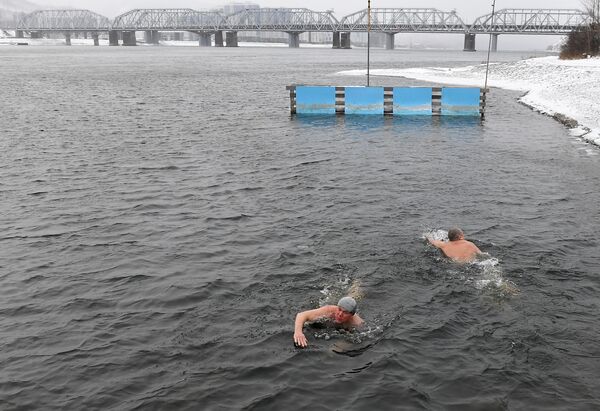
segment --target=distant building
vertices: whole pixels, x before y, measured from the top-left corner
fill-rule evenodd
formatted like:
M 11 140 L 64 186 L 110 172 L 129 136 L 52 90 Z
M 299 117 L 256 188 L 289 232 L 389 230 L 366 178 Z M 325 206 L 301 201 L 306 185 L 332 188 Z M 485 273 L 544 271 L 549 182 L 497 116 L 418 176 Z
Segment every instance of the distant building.
M 230 4 L 223 6 L 223 13 L 227 15 L 229 14 L 233 14 L 247 9 L 259 9 L 260 7 L 261 6 L 255 3 L 230 3 Z

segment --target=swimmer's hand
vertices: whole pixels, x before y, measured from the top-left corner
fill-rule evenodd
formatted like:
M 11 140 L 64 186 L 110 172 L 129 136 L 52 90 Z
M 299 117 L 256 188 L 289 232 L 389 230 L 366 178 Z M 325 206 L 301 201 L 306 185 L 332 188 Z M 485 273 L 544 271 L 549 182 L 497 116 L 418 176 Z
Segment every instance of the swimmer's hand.
M 304 334 L 301 332 L 299 333 L 294 333 L 294 342 L 297 347 L 303 348 L 307 347 L 308 343 L 306 338 Z

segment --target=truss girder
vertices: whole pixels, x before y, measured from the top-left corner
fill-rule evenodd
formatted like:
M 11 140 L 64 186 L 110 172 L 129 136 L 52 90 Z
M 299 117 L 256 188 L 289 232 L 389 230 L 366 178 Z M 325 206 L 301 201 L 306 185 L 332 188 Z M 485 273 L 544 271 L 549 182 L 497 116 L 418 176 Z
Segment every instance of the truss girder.
M 349 15 L 339 21 L 329 12 L 317 12 L 303 8 L 262 8 L 245 10 L 226 16 L 218 12 L 197 11 L 192 9 L 135 9 L 116 17 L 112 22 L 107 18 L 88 10 L 39 10 L 25 16 L 19 21 L 17 29 L 25 31 L 102 31 L 115 30 L 132 31 L 139 30 L 213 32 L 222 30 L 241 31 L 275 31 L 295 33 L 310 31 L 335 32 L 363 32 L 368 30 L 368 19 L 367 8 Z M 590 16 L 581 10 L 571 9 L 503 9 L 496 12 L 493 17 L 489 14 L 477 18 L 472 25 L 466 25 L 454 11 L 446 12 L 431 8 L 371 8 L 371 31 L 391 33 L 408 32 L 447 32 L 513 34 L 566 34 L 582 25 L 590 23 Z
M 224 29 L 235 31 L 271 31 L 294 32 L 317 31 L 327 31 L 332 32 L 336 30 L 339 23 L 330 12 L 317 12 L 303 8 L 261 8 L 259 9 L 246 9 L 231 15 L 227 16 L 224 22 Z
M 111 23 L 108 18 L 88 10 L 38 10 L 24 16 L 18 23 L 18 30 L 29 31 L 108 31 Z
M 494 14 L 493 19 L 491 14 L 485 15 L 477 18 L 471 26 L 469 31 L 472 33 L 483 33 L 512 34 L 525 33 L 550 34 L 567 34 L 581 25 L 589 23 L 590 16 L 582 11 L 574 9 L 503 9 L 498 11 Z
M 371 10 L 371 31 L 394 33 L 405 32 L 466 32 L 468 28 L 462 20 L 454 11 L 446 12 L 431 8 L 375 8 Z M 339 31 L 367 31 L 369 25 L 368 10 L 364 9 L 343 18 L 340 22 Z
M 135 9 L 118 16 L 113 20 L 112 30 L 153 30 L 174 31 L 178 30 L 201 31 L 216 31 L 222 28 L 223 22 L 223 14 L 216 12 L 203 12 L 190 9 Z

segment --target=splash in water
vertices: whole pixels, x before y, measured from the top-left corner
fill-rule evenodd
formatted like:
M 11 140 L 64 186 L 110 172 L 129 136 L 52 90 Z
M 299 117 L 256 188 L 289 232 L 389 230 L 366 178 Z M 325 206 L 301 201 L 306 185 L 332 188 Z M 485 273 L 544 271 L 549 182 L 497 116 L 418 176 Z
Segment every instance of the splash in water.
M 502 269 L 501 269 L 498 258 L 491 257 L 488 253 L 483 253 L 477 260 L 471 263 L 471 266 L 475 267 L 478 273 L 477 277 L 473 278 L 474 287 L 480 290 L 484 290 L 485 289 L 498 292 L 504 295 L 510 295 L 517 294 L 519 291 L 518 287 L 512 282 L 504 278 Z
M 427 229 L 426 231 L 422 233 L 421 238 L 425 240 L 429 238 L 434 240 L 443 241 L 448 241 L 448 231 L 440 229 Z

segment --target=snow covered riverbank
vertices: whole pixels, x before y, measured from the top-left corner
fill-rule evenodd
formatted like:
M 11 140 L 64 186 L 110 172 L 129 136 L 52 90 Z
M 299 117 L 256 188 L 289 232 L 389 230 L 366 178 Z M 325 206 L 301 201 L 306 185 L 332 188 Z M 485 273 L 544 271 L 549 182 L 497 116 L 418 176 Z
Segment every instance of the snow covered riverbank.
M 600 95 L 600 58 L 560 61 L 557 56 L 550 56 L 505 63 L 491 63 L 488 79 L 488 87 L 496 87 L 527 92 L 520 98 L 521 102 L 545 114 L 560 117 L 561 114 L 577 121 L 579 125 L 572 129 L 572 133 L 600 146 L 600 106 L 597 102 Z M 437 83 L 478 86 L 483 87 L 485 76 L 485 64 L 456 68 L 443 68 L 439 67 L 400 69 L 370 70 L 371 75 L 407 77 Z M 365 75 L 365 70 L 353 70 L 337 73 L 344 75 Z

